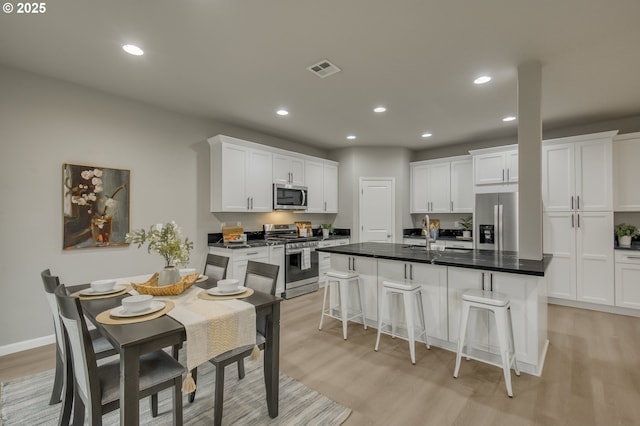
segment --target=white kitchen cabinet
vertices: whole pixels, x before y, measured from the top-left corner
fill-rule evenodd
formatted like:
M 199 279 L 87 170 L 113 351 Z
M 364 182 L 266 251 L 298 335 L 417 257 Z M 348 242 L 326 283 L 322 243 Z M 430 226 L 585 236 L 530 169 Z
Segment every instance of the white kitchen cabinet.
M 209 139 L 211 159 L 211 212 L 272 212 L 272 188 L 271 184 L 272 166 L 272 154 L 267 151 L 251 148 L 238 143 L 241 140 L 220 135 Z
M 273 183 L 300 185 L 304 185 L 305 171 L 305 161 L 303 158 L 281 154 L 273 154 Z
M 411 213 L 441 213 L 450 211 L 450 162 L 444 162 L 442 163 L 437 163 L 414 165 L 410 165 L 411 173 Z
M 445 247 L 448 248 L 456 248 L 469 249 L 473 249 L 473 241 L 463 240 L 438 240 L 438 243 L 444 243 Z
M 285 272 L 285 246 L 281 244 L 269 246 L 269 263 L 276 265 L 280 267 L 278 274 L 277 282 L 276 287 L 276 295 L 280 295 L 284 293 L 285 289 L 285 282 L 284 278 Z
M 375 258 L 370 258 L 333 254 L 331 257 L 331 268 L 340 271 L 349 271 L 358 273 L 364 295 L 365 303 L 365 317 L 368 325 L 377 325 L 378 311 L 377 261 Z M 359 301 L 355 288 L 350 285 L 349 292 L 349 303 L 348 310 L 352 312 L 357 312 L 359 308 Z M 331 295 L 331 306 L 332 308 L 338 305 L 337 291 L 332 288 Z M 357 317 L 354 321 L 360 321 Z
M 475 185 L 495 185 L 512 184 L 518 182 L 518 152 L 517 145 L 506 146 L 470 151 L 473 157 L 474 177 L 474 181 Z
M 409 262 L 403 262 L 380 259 L 378 263 L 378 285 L 381 290 L 384 280 L 407 281 L 420 284 L 425 323 L 428 336 L 447 341 L 447 268 L 443 266 Z M 398 303 L 395 307 L 396 316 L 398 320 L 397 325 L 402 329 L 406 329 L 406 325 L 403 301 L 398 298 L 388 299 L 387 303 Z M 384 315 L 383 321 L 387 324 L 391 323 L 388 309 L 380 314 Z M 414 324 L 421 324 L 418 312 L 415 308 Z
M 449 267 L 447 278 L 448 283 L 447 287 L 448 309 L 448 340 L 456 345 L 459 337 L 460 316 L 462 305 L 462 293 L 467 290 L 472 289 L 483 289 L 484 274 L 480 271 L 471 269 Z M 469 321 L 468 338 L 469 344 L 477 347 L 482 347 L 486 348 L 488 345 L 488 317 L 486 312 L 474 312 L 474 315 L 478 314 L 474 321 Z
M 475 198 L 473 188 L 473 164 L 471 159 L 465 159 L 467 160 L 450 161 L 450 189 L 451 213 L 473 213 Z
M 319 279 L 320 287 L 324 287 L 325 283 L 325 275 L 331 268 L 331 253 L 318 252 L 319 272 Z M 340 239 L 323 240 L 318 243 L 318 248 L 328 247 L 332 247 L 336 246 L 349 244 L 349 238 L 338 238 Z
M 308 204 L 307 213 L 337 213 L 338 187 L 338 164 L 332 161 L 326 160 L 306 160 L 304 168 L 305 172 L 305 182 L 308 189 L 308 197 L 307 202 Z
M 635 309 L 640 309 L 640 252 L 629 250 L 615 250 L 615 302 L 616 306 Z
M 227 278 L 238 279 L 240 283 L 244 283 L 248 261 L 250 260 L 258 262 L 270 263 L 269 247 L 266 246 L 262 247 L 254 247 L 238 249 L 231 249 L 215 247 L 209 247 L 209 252 L 218 255 L 229 257 L 229 264 L 227 268 Z
M 461 156 L 442 159 L 414 162 L 410 164 L 410 213 L 457 213 L 462 212 L 469 213 L 473 212 L 474 201 L 471 159 L 467 156 Z
M 542 198 L 544 211 L 612 211 L 613 205 L 612 138 L 618 131 L 587 135 L 543 141 L 542 156 Z
M 554 256 L 546 272 L 548 287 L 548 296 L 564 299 L 607 305 L 614 305 L 614 280 L 613 225 L 613 212 L 593 212 L 545 212 L 543 216 L 543 251 Z
M 614 211 L 629 211 L 640 212 L 640 191 L 637 183 L 640 177 L 638 166 L 638 159 L 640 159 L 640 132 L 636 133 L 619 135 L 614 138 L 613 145 L 613 165 Z

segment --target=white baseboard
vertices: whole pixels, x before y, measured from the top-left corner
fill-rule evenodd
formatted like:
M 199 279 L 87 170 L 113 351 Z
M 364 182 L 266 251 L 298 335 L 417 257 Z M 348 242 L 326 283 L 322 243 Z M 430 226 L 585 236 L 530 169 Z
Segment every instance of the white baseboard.
M 51 344 L 55 344 L 55 334 L 50 335 L 46 336 L 24 341 L 2 346 L 0 346 L 0 356 L 3 356 L 27 350 Z
M 640 317 L 640 310 L 613 306 L 596 304 L 560 298 L 548 297 L 548 303 L 558 305 L 604 312 L 609 313 L 629 316 Z

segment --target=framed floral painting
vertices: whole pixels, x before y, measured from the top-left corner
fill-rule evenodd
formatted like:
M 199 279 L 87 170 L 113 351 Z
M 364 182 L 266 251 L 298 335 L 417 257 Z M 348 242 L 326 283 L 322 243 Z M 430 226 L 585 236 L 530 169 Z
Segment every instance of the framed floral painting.
M 64 219 L 63 246 L 65 250 L 82 248 L 124 246 L 129 245 L 125 241 L 125 237 L 129 230 L 129 202 L 130 170 L 68 164 L 63 164 L 63 215 Z

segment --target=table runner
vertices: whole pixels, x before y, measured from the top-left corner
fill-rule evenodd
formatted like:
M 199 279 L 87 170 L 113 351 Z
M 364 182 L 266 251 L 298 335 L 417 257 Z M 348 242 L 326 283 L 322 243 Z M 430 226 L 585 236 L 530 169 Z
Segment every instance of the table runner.
M 159 300 L 171 300 L 176 306 L 167 314 L 185 326 L 187 338 L 185 344 L 188 374 L 183 383 L 183 392 L 193 392 L 196 387 L 191 375 L 190 371 L 210 359 L 227 351 L 256 343 L 256 312 L 252 304 L 239 300 L 212 301 L 204 300 L 198 297 L 199 293 L 206 290 L 196 287 L 192 287 L 179 296 L 155 297 Z M 255 346 L 251 358 L 259 356 L 259 352 Z

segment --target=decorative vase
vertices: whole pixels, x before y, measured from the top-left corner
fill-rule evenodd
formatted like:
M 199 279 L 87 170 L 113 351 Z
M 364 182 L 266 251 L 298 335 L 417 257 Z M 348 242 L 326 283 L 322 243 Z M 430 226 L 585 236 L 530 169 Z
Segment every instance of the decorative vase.
M 469 230 L 463 230 L 462 233 L 462 237 L 465 238 L 470 238 L 471 236 L 471 231 Z
M 179 271 L 179 269 L 174 266 L 165 266 L 163 270 L 159 272 L 158 281 L 158 286 L 171 285 L 180 281 L 181 277 Z
M 94 242 L 96 246 L 105 246 L 109 245 L 112 228 L 112 216 L 103 216 L 101 217 L 91 217 L 91 234 Z
M 329 229 L 324 228 L 322 229 L 323 239 L 327 239 L 329 236 Z
M 631 243 L 631 236 L 627 236 L 621 236 L 618 238 L 619 244 L 619 246 L 624 247 L 630 247 Z

